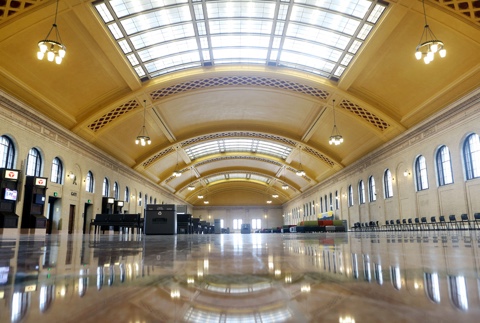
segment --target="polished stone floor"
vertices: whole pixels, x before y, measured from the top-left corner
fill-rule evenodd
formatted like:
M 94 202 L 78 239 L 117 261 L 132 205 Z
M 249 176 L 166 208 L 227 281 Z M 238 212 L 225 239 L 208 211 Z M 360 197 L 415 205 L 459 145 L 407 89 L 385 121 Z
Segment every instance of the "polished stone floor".
M 42 235 L 0 236 L 0 322 L 223 322 L 480 322 L 480 231 L 439 232 L 402 232 L 282 234 L 244 234 L 149 236 L 121 234 L 85 235 Z

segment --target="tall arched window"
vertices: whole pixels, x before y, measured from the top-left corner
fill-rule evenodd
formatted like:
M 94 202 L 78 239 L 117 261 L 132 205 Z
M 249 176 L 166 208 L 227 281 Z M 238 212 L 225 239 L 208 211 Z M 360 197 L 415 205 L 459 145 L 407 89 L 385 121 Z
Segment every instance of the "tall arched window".
M 115 180 L 113 187 L 114 198 L 115 200 L 119 200 L 119 186 L 117 182 Z
M 325 205 L 324 206 L 324 211 L 320 211 L 323 212 L 328 212 L 328 199 L 326 193 L 324 196 Z
M 331 192 L 330 191 L 329 198 L 329 210 L 332 211 L 333 211 L 333 196 Z
M 89 170 L 86 176 L 85 183 L 85 190 L 88 192 L 93 193 L 94 191 L 94 180 L 93 173 L 90 171 Z
M 29 152 L 27 160 L 27 166 L 26 175 L 31 176 L 41 176 L 42 162 L 42 158 L 40 153 L 38 149 L 34 148 L 31 148 Z
M 443 145 L 438 150 L 436 155 L 437 171 L 438 182 L 439 186 L 441 186 L 453 183 L 453 176 L 450 152 L 447 146 Z
M 1 160 L 0 167 L 4 168 L 13 169 L 14 167 L 15 151 L 15 147 L 12 140 L 8 137 L 4 135 L 0 137 L 0 156 Z
M 476 133 L 470 135 L 465 139 L 463 152 L 464 156 L 466 175 L 467 180 L 480 177 L 480 146 L 479 137 Z
M 102 195 L 105 197 L 109 197 L 110 187 L 109 180 L 105 177 L 103 181 Z
M 130 203 L 130 196 L 129 187 L 127 186 L 126 185 L 125 190 L 124 201 L 128 203 L 129 201 Z
M 373 176 L 370 176 L 368 182 L 368 186 L 369 202 L 373 202 L 376 201 L 376 193 L 375 180 Z
M 142 204 L 142 194 L 143 193 L 139 192 L 138 197 L 138 206 L 141 206 Z
M 320 210 L 323 210 L 323 199 L 324 198 L 320 197 Z
M 416 158 L 415 163 L 415 173 L 416 179 L 417 191 L 425 190 L 428 189 L 428 182 L 427 173 L 426 162 L 424 156 L 421 155 Z
M 359 204 L 365 204 L 365 189 L 363 180 L 360 180 L 358 184 Z
M 61 161 L 58 157 L 55 157 L 53 160 L 51 170 L 51 182 L 59 184 L 63 184 L 63 165 Z
M 353 189 L 352 185 L 349 185 L 348 190 L 348 205 L 349 207 L 354 205 L 353 194 Z
M 335 191 L 335 209 L 338 210 L 339 208 L 339 200 L 338 191 L 339 190 Z
M 393 197 L 393 190 L 392 177 L 391 173 L 389 169 L 386 169 L 385 173 L 384 171 L 384 192 L 385 198 L 389 198 Z

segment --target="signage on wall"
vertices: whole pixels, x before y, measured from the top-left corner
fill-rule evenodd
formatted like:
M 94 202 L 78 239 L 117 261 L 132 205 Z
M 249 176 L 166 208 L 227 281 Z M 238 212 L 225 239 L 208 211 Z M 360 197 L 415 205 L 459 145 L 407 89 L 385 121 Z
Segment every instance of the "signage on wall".
M 73 192 L 72 190 L 71 195 L 72 196 L 77 196 L 77 192 Z
M 46 186 L 47 180 L 46 178 L 42 178 L 39 177 L 35 178 L 35 185 L 38 186 Z
M 19 172 L 14 170 L 5 170 L 4 178 L 5 177 L 7 179 L 13 180 L 17 180 L 18 178 L 18 176 Z

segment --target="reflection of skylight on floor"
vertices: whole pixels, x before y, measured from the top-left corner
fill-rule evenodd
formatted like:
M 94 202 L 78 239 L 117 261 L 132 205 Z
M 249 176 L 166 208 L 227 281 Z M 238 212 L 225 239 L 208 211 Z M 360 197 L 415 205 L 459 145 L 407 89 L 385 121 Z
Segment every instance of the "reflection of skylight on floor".
M 287 67 L 304 70 L 328 78 L 339 78 L 371 31 L 385 9 L 385 4 L 376 0 L 314 1 L 301 0 L 291 1 L 229 1 L 225 0 L 211 1 L 193 1 L 181 0 L 159 1 L 119 0 L 115 1 L 96 1 L 94 5 L 100 16 L 139 77 L 151 78 L 178 70 L 202 66 L 245 63 Z
M 253 139 L 243 139 L 224 139 L 211 141 L 195 145 L 185 148 L 185 151 L 192 161 L 193 160 L 199 158 L 199 157 L 228 152 L 247 152 L 264 154 L 283 159 L 286 159 L 291 152 L 292 148 L 283 145 L 270 142 Z
M 184 319 L 187 322 L 257 322 L 284 322 L 290 320 L 292 317 L 292 313 L 285 307 L 268 311 L 257 311 L 250 313 L 240 314 L 212 312 L 203 309 L 191 308 L 188 309 L 185 314 Z

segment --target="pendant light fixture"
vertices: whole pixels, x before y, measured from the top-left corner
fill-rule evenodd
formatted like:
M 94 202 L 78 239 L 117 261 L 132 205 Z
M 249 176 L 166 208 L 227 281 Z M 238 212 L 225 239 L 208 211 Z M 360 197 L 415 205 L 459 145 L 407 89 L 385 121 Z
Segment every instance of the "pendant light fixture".
M 193 167 L 191 167 L 190 170 L 191 180 L 190 185 L 186 188 L 190 191 L 196 190 L 195 189 L 195 187 L 192 182 L 193 177 L 192 175 Z
M 336 125 L 335 108 L 335 100 L 333 100 L 332 106 L 333 110 L 333 114 L 334 124 L 332 131 L 332 133 L 329 140 L 329 144 L 332 145 L 332 144 L 336 145 L 340 145 L 344 141 L 342 136 L 340 134 Z
M 62 43 L 60 35 L 57 24 L 58 6 L 59 0 L 57 0 L 56 5 L 55 15 L 54 22 L 48 33 L 44 39 L 38 42 L 39 51 L 37 53 L 37 59 L 42 60 L 46 56 L 48 61 L 53 62 L 54 60 L 56 64 L 61 64 L 62 61 L 66 54 L 66 47 Z M 53 40 L 49 38 L 51 34 L 56 38 Z
M 305 176 L 306 173 L 305 172 L 302 167 L 301 156 L 301 147 L 299 147 L 299 159 L 300 165 L 299 163 L 299 168 L 296 172 L 296 175 L 299 176 Z
M 172 176 L 176 177 L 180 177 L 182 174 L 178 169 L 178 157 L 179 153 L 178 152 L 178 148 L 176 151 L 176 166 L 174 172 L 173 171 Z
M 143 125 L 137 137 L 136 138 L 135 143 L 136 145 L 140 144 L 141 146 L 145 146 L 146 144 L 150 145 L 151 143 L 150 137 L 148 135 L 145 124 L 146 118 L 146 100 L 144 100 L 144 108 Z
M 423 59 L 425 64 L 429 64 L 434 58 L 436 52 L 442 58 L 446 56 L 446 50 L 444 47 L 444 43 L 440 40 L 436 39 L 436 37 L 428 25 L 427 20 L 424 0 L 422 0 L 423 11 L 425 24 L 419 43 L 416 48 L 415 56 L 417 60 Z
M 284 182 L 282 185 L 282 189 L 285 190 L 289 189 L 289 186 Z M 285 173 L 285 165 L 282 170 L 282 174 L 285 179 L 284 171 Z

